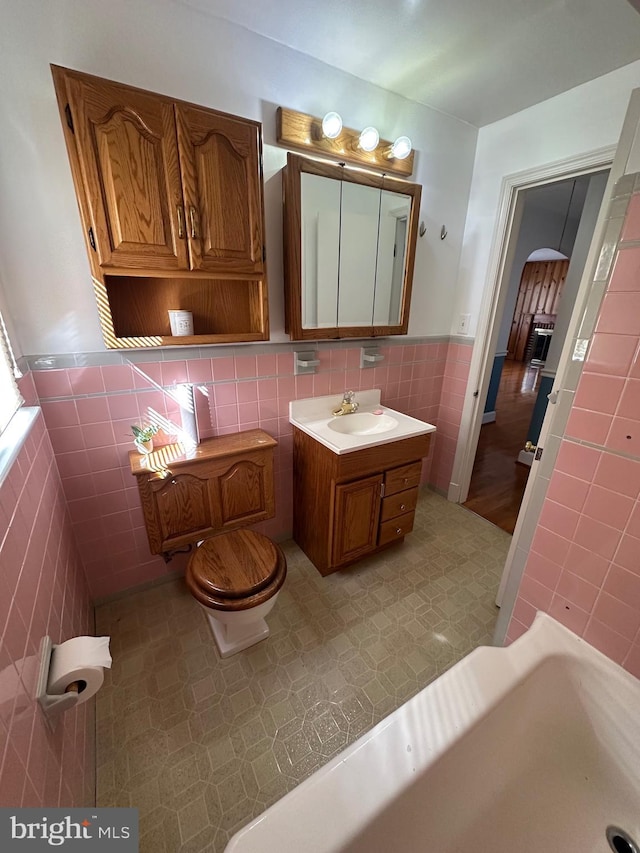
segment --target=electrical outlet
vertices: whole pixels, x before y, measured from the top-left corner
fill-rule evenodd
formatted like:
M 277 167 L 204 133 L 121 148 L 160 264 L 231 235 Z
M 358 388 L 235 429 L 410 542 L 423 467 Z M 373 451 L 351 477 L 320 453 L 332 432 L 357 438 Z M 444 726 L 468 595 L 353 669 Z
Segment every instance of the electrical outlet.
M 458 330 L 458 334 L 467 335 L 469 331 L 470 322 L 471 318 L 471 314 L 460 314 L 459 317 Z

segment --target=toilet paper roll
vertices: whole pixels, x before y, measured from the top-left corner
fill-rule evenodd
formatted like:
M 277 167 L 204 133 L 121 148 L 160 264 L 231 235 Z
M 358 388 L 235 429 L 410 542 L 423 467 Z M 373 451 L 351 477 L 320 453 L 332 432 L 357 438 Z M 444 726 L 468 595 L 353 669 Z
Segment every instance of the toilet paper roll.
M 101 687 L 104 679 L 104 668 L 111 668 L 112 659 L 109 650 L 110 637 L 98 637 L 82 636 L 68 640 L 53 648 L 50 665 L 47 692 L 51 695 L 62 695 L 73 682 L 79 682 L 79 695 L 78 704 L 85 702 L 93 696 Z

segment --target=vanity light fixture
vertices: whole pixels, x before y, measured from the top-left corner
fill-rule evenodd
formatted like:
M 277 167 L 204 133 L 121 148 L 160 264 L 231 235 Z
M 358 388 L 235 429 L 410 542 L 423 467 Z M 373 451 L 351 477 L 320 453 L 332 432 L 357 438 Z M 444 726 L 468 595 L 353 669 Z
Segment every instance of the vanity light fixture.
M 340 116 L 334 112 L 327 113 L 324 117 L 317 117 L 278 106 L 276 116 L 276 133 L 278 143 L 290 150 L 297 149 L 309 155 L 320 157 L 329 157 L 344 163 L 348 163 L 365 168 L 378 170 L 387 174 L 409 178 L 413 171 L 414 152 L 410 149 L 403 157 L 395 156 L 392 150 L 395 143 L 390 140 L 381 139 L 376 128 L 368 127 L 362 131 L 342 126 Z
M 372 152 L 377 148 L 380 139 L 379 134 L 376 128 L 371 126 L 368 126 L 361 131 L 359 138 L 359 147 L 368 152 Z
M 335 139 L 340 135 L 343 125 L 341 117 L 337 112 L 333 111 L 327 113 L 322 120 L 322 131 L 324 136 L 330 139 Z
M 396 139 L 391 147 L 389 156 L 402 160 L 408 157 L 412 150 L 412 144 L 410 138 L 406 136 L 401 136 Z

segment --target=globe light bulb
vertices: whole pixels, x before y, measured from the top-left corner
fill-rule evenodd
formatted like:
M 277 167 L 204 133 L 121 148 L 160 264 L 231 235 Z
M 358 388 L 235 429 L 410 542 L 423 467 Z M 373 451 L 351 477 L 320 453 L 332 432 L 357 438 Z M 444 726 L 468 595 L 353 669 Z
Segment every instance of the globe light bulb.
M 334 139 L 340 135 L 343 126 L 341 116 L 336 112 L 328 112 L 324 117 L 322 121 L 322 130 L 324 136 L 330 139 Z
M 391 153 L 394 158 L 402 160 L 407 158 L 411 152 L 412 148 L 412 144 L 410 138 L 406 136 L 399 136 L 394 142 L 391 148 Z
M 368 152 L 371 152 L 375 150 L 379 142 L 379 134 L 375 127 L 369 126 L 362 130 L 359 139 L 359 147 Z

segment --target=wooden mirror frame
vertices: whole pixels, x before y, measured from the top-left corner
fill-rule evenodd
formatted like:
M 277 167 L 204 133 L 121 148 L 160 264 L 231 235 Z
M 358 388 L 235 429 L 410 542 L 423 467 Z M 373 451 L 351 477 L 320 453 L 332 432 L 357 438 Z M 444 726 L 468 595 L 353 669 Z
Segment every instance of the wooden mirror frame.
M 361 170 L 311 159 L 289 152 L 287 156 L 287 164 L 283 171 L 283 212 L 285 306 L 285 330 L 292 340 L 310 340 L 386 336 L 407 334 L 418 228 L 421 194 L 420 185 Z M 378 325 L 323 328 L 302 328 L 302 298 L 301 173 L 310 174 L 377 188 L 412 197 L 411 211 L 408 223 L 407 244 L 404 277 L 400 308 L 400 322 L 396 325 Z

